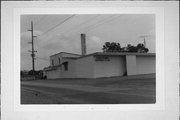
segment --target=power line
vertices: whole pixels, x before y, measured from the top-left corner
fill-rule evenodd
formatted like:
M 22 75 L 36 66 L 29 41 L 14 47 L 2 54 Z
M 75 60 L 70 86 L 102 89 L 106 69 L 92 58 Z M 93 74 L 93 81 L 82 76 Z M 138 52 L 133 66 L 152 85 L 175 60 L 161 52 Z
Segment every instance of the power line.
M 90 27 L 90 28 L 86 30 L 86 32 L 90 31 L 98 27 L 103 24 L 108 23 L 106 22 L 110 22 L 116 19 L 113 19 L 120 16 L 113 16 L 115 17 L 111 17 L 110 19 L 105 19 L 103 20 L 98 24 L 93 25 L 93 27 Z
M 88 21 L 92 20 L 100 16 L 98 15 L 96 15 L 96 16 L 80 24 L 79 24 L 71 29 L 68 30 L 62 33 L 63 34 L 67 33 L 77 28 L 78 26 L 80 29 L 81 31 L 82 28 L 79 27 L 83 25 L 87 23 L 88 23 Z M 79 31 L 79 30 L 78 30 L 78 31 Z
M 41 36 L 56 28 L 56 27 L 61 25 L 76 15 L 71 15 L 71 16 L 67 18 L 61 22 L 49 29 L 42 34 L 39 36 Z
M 90 29 L 84 30 L 88 32 L 89 31 L 99 26 L 100 25 L 101 25 L 107 22 L 111 21 L 116 17 L 120 17 L 118 16 L 110 15 L 112 16 L 109 16 L 104 19 L 103 19 L 92 25 L 88 26 L 88 28 Z M 71 18 L 75 16 L 76 15 L 73 15 L 67 18 L 62 22 L 56 25 L 45 32 L 41 35 L 39 36 L 42 36 L 46 33 L 52 30 L 58 26 L 62 24 Z M 74 29 L 70 29 L 64 32 L 61 33 L 63 34 L 67 33 L 75 29 L 77 27 L 72 28 Z M 89 20 L 86 21 L 78 25 L 79 26 L 83 25 L 87 23 L 88 23 Z M 75 34 L 81 30 L 82 28 L 79 29 L 79 30 L 75 32 Z M 92 19 L 99 17 L 97 16 L 93 18 Z
M 108 18 L 112 16 L 106 17 L 105 19 L 103 19 L 92 25 L 87 26 L 88 28 L 91 28 L 92 26 L 95 26 L 98 25 L 98 23 L 101 23 L 102 21 L 107 20 Z M 79 32 L 82 29 L 78 30 L 76 33 Z M 113 15 L 112 15 L 113 16 Z
M 42 57 L 35 56 L 36 59 L 41 59 L 42 60 L 49 61 L 49 59 L 45 58 L 40 58 Z M 24 54 L 20 55 L 23 56 L 28 56 L 30 55 Z
M 92 25 L 92 24 L 88 26 L 84 26 L 90 28 L 92 27 L 90 26 L 96 26 L 97 24 L 102 22 L 103 21 L 108 19 L 110 17 L 115 15 L 110 15 L 112 16 L 107 17 L 104 19 L 97 21 L 97 23 L 96 23 Z M 101 15 L 98 15 L 94 17 L 76 26 L 78 26 L 78 27 L 82 25 L 89 24 L 88 21 L 92 22 L 89 20 L 92 20 L 100 16 Z M 70 29 L 65 32 L 61 33 L 63 34 L 67 33 L 71 31 L 76 28 L 75 26 L 73 29 Z M 74 33 L 74 34 L 78 34 L 76 33 L 78 32 L 82 29 L 84 28 L 81 28 Z
M 49 60 L 45 58 L 37 57 L 36 55 L 36 58 L 42 60 L 50 62 L 49 61 Z
M 113 15 L 106 17 L 107 18 L 100 20 L 102 21 L 99 21 L 95 24 L 94 24 L 88 28 L 91 28 L 98 25 L 99 24 L 100 24 L 109 19 L 113 19 L 111 18 L 115 15 Z

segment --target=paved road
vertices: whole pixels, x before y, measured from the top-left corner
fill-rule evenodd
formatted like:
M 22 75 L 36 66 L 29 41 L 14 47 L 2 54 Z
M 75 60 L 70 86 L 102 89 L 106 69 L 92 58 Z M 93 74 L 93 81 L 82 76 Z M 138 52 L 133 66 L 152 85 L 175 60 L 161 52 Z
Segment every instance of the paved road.
M 97 87 L 93 86 L 77 85 L 61 84 L 47 83 L 43 82 L 45 83 L 29 82 L 22 82 L 22 85 L 25 86 L 29 86 L 30 88 L 30 85 L 32 90 L 34 85 L 34 87 L 36 86 L 37 88 L 37 86 L 41 87 L 45 87 L 47 88 L 46 92 L 50 93 L 48 92 L 48 88 L 56 88 L 58 92 L 58 89 L 66 89 L 79 91 L 88 92 L 98 92 L 111 93 L 118 94 L 118 92 L 116 91 L 121 91 L 119 94 L 137 95 L 138 96 L 145 96 L 156 97 L 154 96 L 145 94 L 143 95 L 135 93 L 123 93 L 122 91 L 129 90 L 132 90 L 132 88 L 117 88 L 107 87 L 109 88 L 105 87 Z M 43 92 L 42 89 L 41 91 Z M 145 87 L 144 89 L 146 89 Z M 142 88 L 141 90 L 143 90 Z
M 76 103 L 83 104 L 87 103 L 98 104 L 117 104 L 136 103 L 155 103 L 155 95 L 153 91 L 148 88 L 144 87 L 137 89 L 133 87 L 101 87 L 85 85 L 60 84 L 54 83 L 47 83 L 44 81 L 41 82 L 37 81 L 24 81 L 26 82 L 21 82 L 22 89 L 26 91 L 31 91 L 39 94 L 40 93 L 49 96 L 56 101 L 53 103 L 62 103 L 67 104 L 65 103 L 71 104 Z M 25 97 L 21 96 L 22 99 L 21 103 L 27 103 L 23 101 Z M 26 96 L 25 93 L 24 96 Z
M 101 92 L 105 92 L 119 90 L 126 90 L 130 88 L 111 88 L 99 87 L 89 86 L 81 85 L 77 85 L 61 84 L 47 83 L 43 82 L 45 83 L 40 82 L 42 83 L 32 82 L 22 82 L 22 85 L 35 86 L 47 87 L 56 88 L 64 88 L 66 89 L 77 90 L 89 92 L 97 92 L 97 91 Z

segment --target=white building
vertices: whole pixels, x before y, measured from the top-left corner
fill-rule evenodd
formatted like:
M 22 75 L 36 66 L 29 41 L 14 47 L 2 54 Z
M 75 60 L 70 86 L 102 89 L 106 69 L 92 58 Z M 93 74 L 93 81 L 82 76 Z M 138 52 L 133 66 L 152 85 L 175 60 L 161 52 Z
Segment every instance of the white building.
M 146 74 L 155 73 L 155 64 L 156 62 L 154 53 L 104 53 L 98 52 L 91 54 L 81 56 L 81 55 L 70 53 L 69 53 L 62 52 L 57 54 L 50 56 L 50 66 L 45 68 L 44 69 L 44 73 L 47 77 L 48 79 L 61 78 L 88 78 L 109 77 L 116 76 L 133 75 Z

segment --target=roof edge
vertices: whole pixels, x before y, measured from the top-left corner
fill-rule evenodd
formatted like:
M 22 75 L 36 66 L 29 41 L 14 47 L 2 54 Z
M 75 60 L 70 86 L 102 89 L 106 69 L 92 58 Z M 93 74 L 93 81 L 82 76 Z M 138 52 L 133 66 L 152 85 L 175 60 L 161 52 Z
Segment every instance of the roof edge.
M 156 54 L 154 53 L 140 53 L 126 52 L 104 52 L 106 53 L 100 52 L 97 52 L 93 53 L 79 57 L 76 59 L 81 59 L 82 58 L 91 56 L 104 55 L 110 56 L 123 55 L 130 55 L 143 56 L 156 56 Z
M 54 54 L 49 57 L 55 56 L 62 53 L 69 54 L 73 55 L 82 56 L 82 55 L 74 53 L 64 52 L 61 52 Z

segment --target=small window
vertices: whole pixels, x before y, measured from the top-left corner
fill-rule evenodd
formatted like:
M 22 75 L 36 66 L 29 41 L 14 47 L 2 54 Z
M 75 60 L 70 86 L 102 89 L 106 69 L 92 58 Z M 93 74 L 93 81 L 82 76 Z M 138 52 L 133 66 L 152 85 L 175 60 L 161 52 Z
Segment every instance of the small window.
M 64 62 L 63 64 L 64 66 L 64 70 L 67 71 L 68 71 L 68 62 Z
M 60 58 L 58 58 L 59 62 L 59 66 L 60 64 Z

